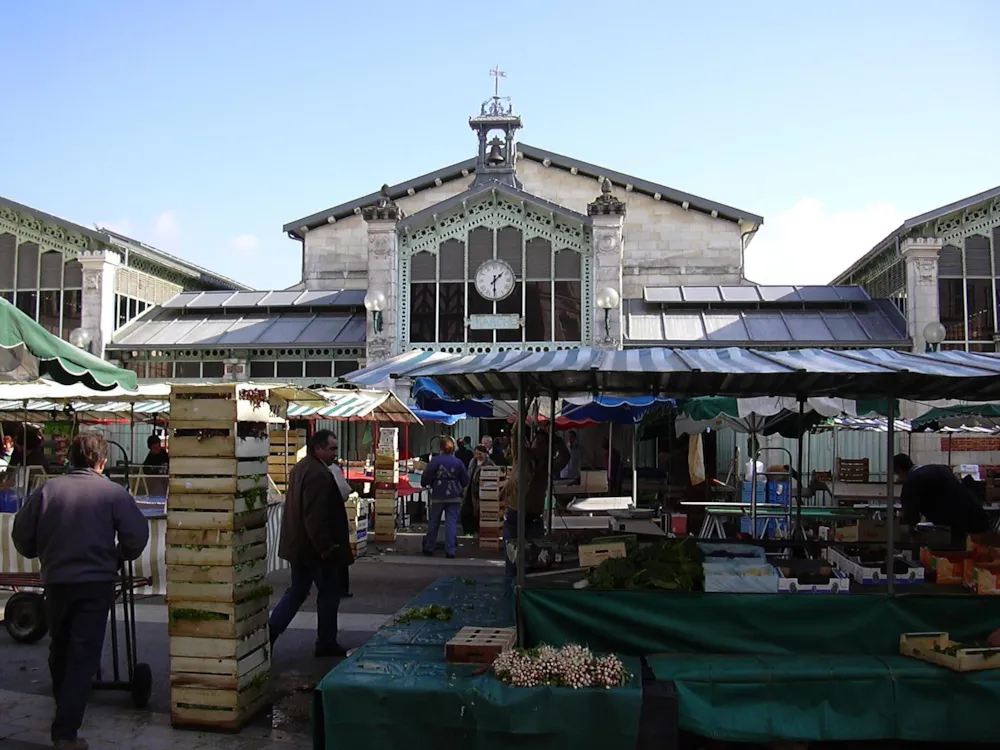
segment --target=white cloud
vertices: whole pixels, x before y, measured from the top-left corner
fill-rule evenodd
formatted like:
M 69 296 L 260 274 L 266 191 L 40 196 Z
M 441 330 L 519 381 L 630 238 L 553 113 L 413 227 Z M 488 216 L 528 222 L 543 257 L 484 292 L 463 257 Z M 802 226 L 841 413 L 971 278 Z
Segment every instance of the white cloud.
M 257 250 L 260 244 L 259 238 L 254 235 L 244 233 L 233 238 L 230 244 L 233 250 L 240 252 L 253 252 Z
M 890 203 L 878 203 L 847 211 L 832 211 L 818 199 L 807 197 L 767 220 L 747 249 L 746 260 L 746 276 L 753 281 L 764 284 L 826 284 L 857 260 L 902 223 L 905 217 Z

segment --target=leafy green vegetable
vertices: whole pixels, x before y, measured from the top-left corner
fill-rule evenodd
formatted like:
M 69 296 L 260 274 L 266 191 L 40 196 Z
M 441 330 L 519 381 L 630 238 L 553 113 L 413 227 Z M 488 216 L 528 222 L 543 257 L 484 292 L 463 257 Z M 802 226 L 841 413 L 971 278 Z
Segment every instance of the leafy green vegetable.
M 704 555 L 693 538 L 677 539 L 642 547 L 627 557 L 607 559 L 588 573 L 587 579 L 592 588 L 598 589 L 655 590 L 691 591 L 702 589 L 704 576 L 703 565 Z
M 436 605 L 436 604 L 414 608 L 406 611 L 395 618 L 395 622 L 401 624 L 407 624 L 416 620 L 429 620 L 450 621 L 452 617 L 453 611 L 452 607 Z

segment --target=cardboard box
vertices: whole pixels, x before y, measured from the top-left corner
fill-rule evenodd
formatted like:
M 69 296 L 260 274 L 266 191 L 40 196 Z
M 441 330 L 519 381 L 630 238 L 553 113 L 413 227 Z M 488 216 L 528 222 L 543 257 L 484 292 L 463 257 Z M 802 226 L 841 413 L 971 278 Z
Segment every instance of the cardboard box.
M 491 665 L 495 658 L 505 651 L 512 649 L 517 644 L 516 628 L 489 628 L 463 627 L 445 646 L 445 661 L 452 663 L 481 664 Z
M 857 558 L 849 556 L 840 550 L 828 547 L 823 550 L 823 556 L 832 564 L 859 583 L 866 585 L 874 585 L 887 584 L 888 579 L 883 573 L 881 568 L 873 565 L 867 565 Z M 893 573 L 893 583 L 899 585 L 924 584 L 924 570 L 920 565 L 897 555 L 897 560 L 906 564 L 908 568 L 907 572 Z
M 1000 558 L 1000 534 L 989 532 L 991 533 L 969 535 L 966 540 L 966 551 L 981 556 L 985 559 L 991 559 Z
M 972 587 L 976 594 L 983 595 L 996 595 L 1000 594 L 1000 581 L 997 580 L 1000 575 L 1000 563 L 992 562 L 994 563 L 984 563 L 975 565 L 972 574 Z
M 934 573 L 935 582 L 942 585 L 962 584 L 964 575 L 964 560 L 973 559 L 972 553 L 944 553 L 934 552 L 925 547 L 921 549 L 921 561 L 925 568 Z
M 579 545 L 578 549 L 580 565 L 582 567 L 595 567 L 601 564 L 604 560 L 625 557 L 627 553 L 625 541 L 616 541 L 602 542 L 596 539 L 594 542 Z
M 886 542 L 888 538 L 888 525 L 886 520 L 861 519 L 856 523 L 836 528 L 834 532 L 834 542 Z M 901 525 L 897 523 L 894 530 L 894 539 L 901 542 L 909 538 L 908 534 L 904 535 Z

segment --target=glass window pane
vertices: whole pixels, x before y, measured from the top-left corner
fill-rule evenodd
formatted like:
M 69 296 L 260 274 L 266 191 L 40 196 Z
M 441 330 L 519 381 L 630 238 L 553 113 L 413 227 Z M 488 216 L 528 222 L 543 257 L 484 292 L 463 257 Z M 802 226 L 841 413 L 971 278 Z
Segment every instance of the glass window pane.
M 68 339 L 71 332 L 82 325 L 82 290 L 64 290 L 62 302 L 63 306 L 62 333 L 62 338 Z
M 496 303 L 496 310 L 498 314 L 514 314 L 523 315 L 522 306 L 522 295 L 521 282 L 516 282 L 512 293 L 506 298 Z M 497 342 L 519 342 L 523 341 L 523 329 L 520 327 L 516 329 L 502 329 L 497 331 Z
M 4 291 L 0 292 L 0 296 L 4 299 L 13 304 L 14 296 L 14 291 Z
M 555 281 L 555 302 L 554 341 L 578 341 L 582 340 L 581 305 L 581 281 Z
M 62 305 L 61 292 L 53 290 L 49 290 L 40 292 L 39 307 L 39 323 L 47 330 L 57 336 L 60 334 L 60 318 Z
M 516 276 L 521 276 L 522 252 L 522 234 L 521 230 L 514 227 L 504 227 L 497 232 L 497 258 L 506 261 L 512 268 Z
M 493 303 L 481 297 L 475 287 L 474 281 L 467 284 L 468 304 L 468 309 L 470 317 L 474 315 L 488 315 L 493 313 Z M 468 331 L 468 341 L 480 343 L 489 343 L 493 341 L 493 329 L 481 330 L 474 329 L 470 327 Z
M 436 341 L 436 285 L 432 283 L 412 283 L 411 287 L 410 302 L 410 341 L 423 343 Z
M 551 270 L 552 254 L 550 241 L 540 238 L 533 238 L 526 243 L 525 254 L 526 258 L 527 278 L 534 279 L 551 279 Z
M 469 232 L 468 239 L 469 271 L 469 280 L 474 279 L 475 272 L 481 264 L 488 260 L 493 258 L 493 233 L 488 227 L 478 227 Z
M 992 265 L 989 238 L 983 235 L 973 235 L 965 238 L 964 242 L 965 254 L 965 276 L 970 277 L 992 277 Z
M 303 377 L 303 361 L 277 361 L 277 378 L 299 378 Z
M 38 278 L 38 246 L 33 243 L 24 243 L 18 248 L 17 261 L 17 289 L 33 290 L 37 288 Z
M 71 260 L 66 262 L 64 270 L 64 276 L 63 285 L 64 289 L 82 289 L 82 266 L 77 260 Z
M 0 234 L 0 289 L 13 289 L 15 276 L 15 237 L 11 234 Z
M 63 258 L 62 253 L 53 251 L 42 253 L 40 261 L 39 289 L 59 289 L 62 282 L 62 276 Z
M 18 291 L 16 297 L 16 307 L 33 319 L 37 319 L 37 292 L 31 291 Z
M 136 317 L 138 313 L 138 309 L 137 307 L 138 303 L 136 299 L 128 298 L 128 319 L 130 320 Z
M 332 378 L 333 364 L 330 360 L 307 360 L 305 363 L 305 375 L 309 378 Z
M 440 244 L 439 250 L 440 256 L 440 280 L 460 281 L 465 279 L 465 245 L 460 241 L 453 238 Z
M 201 378 L 201 373 L 200 362 L 180 361 L 175 362 L 175 373 L 174 377 L 184 379 L 197 379 Z
M 994 310 L 993 289 L 994 283 L 992 279 L 967 279 L 966 284 L 966 296 L 968 311 L 969 340 L 992 341 L 994 330 Z
M 219 380 L 224 377 L 225 371 L 225 364 L 221 361 L 206 361 L 202 363 L 202 378 L 204 379 Z
M 551 312 L 552 290 L 552 281 L 535 281 L 526 283 L 525 308 L 524 318 L 525 340 L 537 342 L 552 340 Z M 531 264 L 529 255 L 528 268 Z
M 427 251 L 423 251 L 413 256 L 411 260 L 411 280 L 415 282 L 418 281 L 431 281 L 436 280 L 437 256 Z
M 556 253 L 555 262 L 555 274 L 557 279 L 578 280 L 581 274 L 581 257 L 579 253 L 571 250 L 561 250 Z
M 263 378 L 274 379 L 275 362 L 271 361 L 251 361 L 249 364 L 249 375 L 251 380 L 257 378 Z
M 334 362 L 334 375 L 337 377 L 342 377 L 347 375 L 360 369 L 358 360 L 338 360 Z
M 962 341 L 966 340 L 965 329 L 965 311 L 964 306 L 963 283 L 962 279 L 939 279 L 939 297 L 940 321 L 945 327 L 947 331 L 946 339 L 950 341 Z
M 439 311 L 439 342 L 465 342 L 465 303 L 464 296 L 466 283 L 440 283 L 438 297 Z

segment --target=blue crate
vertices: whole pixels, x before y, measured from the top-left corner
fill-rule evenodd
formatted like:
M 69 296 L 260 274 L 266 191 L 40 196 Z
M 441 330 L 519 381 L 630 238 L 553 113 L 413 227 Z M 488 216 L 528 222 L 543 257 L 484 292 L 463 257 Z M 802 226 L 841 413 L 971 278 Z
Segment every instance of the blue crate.
M 742 486 L 742 495 L 741 502 L 747 504 L 751 503 L 751 482 L 744 482 Z M 756 502 L 762 505 L 765 501 L 765 485 L 762 479 L 758 483 L 756 493 Z
M 770 481 L 767 486 L 766 490 L 767 500 L 768 503 L 783 505 L 789 505 L 791 501 L 791 492 L 790 483 L 786 481 Z

